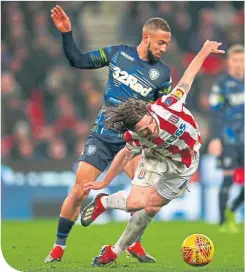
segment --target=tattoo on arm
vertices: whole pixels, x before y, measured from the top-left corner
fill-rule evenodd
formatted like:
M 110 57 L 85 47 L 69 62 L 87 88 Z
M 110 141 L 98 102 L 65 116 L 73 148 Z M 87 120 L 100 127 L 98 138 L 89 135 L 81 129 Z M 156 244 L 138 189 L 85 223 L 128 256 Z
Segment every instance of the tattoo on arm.
M 185 93 L 188 93 L 190 89 L 190 85 L 186 83 L 180 83 L 177 87 L 181 88 Z

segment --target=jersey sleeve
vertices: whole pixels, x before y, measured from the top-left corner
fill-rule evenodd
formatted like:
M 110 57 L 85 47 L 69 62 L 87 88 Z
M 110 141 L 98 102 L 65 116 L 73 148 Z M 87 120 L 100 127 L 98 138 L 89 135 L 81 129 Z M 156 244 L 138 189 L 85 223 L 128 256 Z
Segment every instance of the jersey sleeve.
M 160 98 L 157 100 L 166 108 L 167 108 L 171 109 L 175 111 L 182 111 L 183 105 L 185 104 L 186 98 L 186 94 L 182 89 L 177 86 L 177 87 L 172 90 L 168 95 Z
M 118 50 L 119 46 L 107 46 L 107 47 L 96 50 L 89 51 L 85 53 L 82 53 L 77 47 L 73 39 L 72 35 L 72 31 L 70 32 L 64 33 L 62 34 L 63 42 L 63 47 L 65 54 L 71 65 L 71 66 L 82 69 L 95 69 L 100 68 L 106 66 L 108 66 L 113 52 Z
M 171 92 L 171 85 L 172 81 L 170 73 L 170 69 L 168 67 L 166 79 L 164 80 L 163 84 L 156 92 L 155 96 L 155 100 L 156 100 L 161 97 L 167 95 Z
M 137 153 L 141 152 L 141 151 L 143 148 L 140 143 L 139 140 L 133 138 L 132 132 L 128 131 L 124 134 L 124 138 L 126 142 L 126 146 L 128 150 L 129 150 L 133 153 Z

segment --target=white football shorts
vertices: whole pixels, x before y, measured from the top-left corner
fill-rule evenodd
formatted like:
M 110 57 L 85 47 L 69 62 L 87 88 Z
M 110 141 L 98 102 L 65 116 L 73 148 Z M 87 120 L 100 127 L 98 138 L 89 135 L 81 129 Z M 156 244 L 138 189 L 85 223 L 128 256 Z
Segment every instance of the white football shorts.
M 170 158 L 166 157 L 162 162 L 163 164 L 165 163 L 169 166 L 165 168 L 168 171 L 159 173 L 148 170 L 148 168 L 144 159 L 141 159 L 135 173 L 134 179 L 132 180 L 132 184 L 142 187 L 155 187 L 159 194 L 166 199 L 171 200 L 176 198 L 184 193 L 191 178 L 197 169 L 199 161 L 199 154 L 197 154 L 193 160 L 191 166 L 184 171 L 180 173 L 176 173 L 176 164 Z M 172 164 L 175 164 L 175 167 L 168 167 Z

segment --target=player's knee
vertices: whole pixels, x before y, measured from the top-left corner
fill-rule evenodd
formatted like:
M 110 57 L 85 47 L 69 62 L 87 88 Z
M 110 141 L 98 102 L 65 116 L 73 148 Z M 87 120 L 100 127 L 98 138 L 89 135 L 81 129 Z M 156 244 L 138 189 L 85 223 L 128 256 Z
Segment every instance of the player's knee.
M 160 211 L 161 207 L 158 207 L 146 206 L 144 209 L 149 215 L 153 217 Z
M 126 205 L 128 211 L 131 212 L 137 211 L 145 208 L 146 206 L 146 201 L 143 200 L 145 199 L 134 198 L 130 198 L 130 196 L 127 200 Z
M 82 186 L 77 186 L 75 185 L 71 191 L 70 194 L 70 196 L 76 200 L 80 200 L 80 201 L 84 199 L 83 188 Z

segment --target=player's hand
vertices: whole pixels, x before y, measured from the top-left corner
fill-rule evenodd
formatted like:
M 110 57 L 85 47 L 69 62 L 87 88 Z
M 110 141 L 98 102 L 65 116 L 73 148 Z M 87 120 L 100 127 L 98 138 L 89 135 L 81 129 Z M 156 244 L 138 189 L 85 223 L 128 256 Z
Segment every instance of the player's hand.
M 215 41 L 211 41 L 207 40 L 204 44 L 202 50 L 208 55 L 212 53 L 220 54 L 224 54 L 225 52 L 224 50 L 220 50 L 219 47 L 223 44 Z
M 222 149 L 223 151 L 221 140 L 217 138 L 217 139 L 210 140 L 212 141 L 209 143 L 208 150 L 209 154 L 214 155 L 212 156 L 219 157 L 222 153 Z
M 56 5 L 51 11 L 51 17 L 55 25 L 59 31 L 63 32 L 67 32 L 71 31 L 71 23 L 69 18 L 64 11 L 59 5 Z
M 86 194 L 91 190 L 100 190 L 106 187 L 107 185 L 104 181 L 98 182 L 100 181 L 91 181 L 93 182 L 89 182 L 85 184 L 83 189 L 83 193 Z

